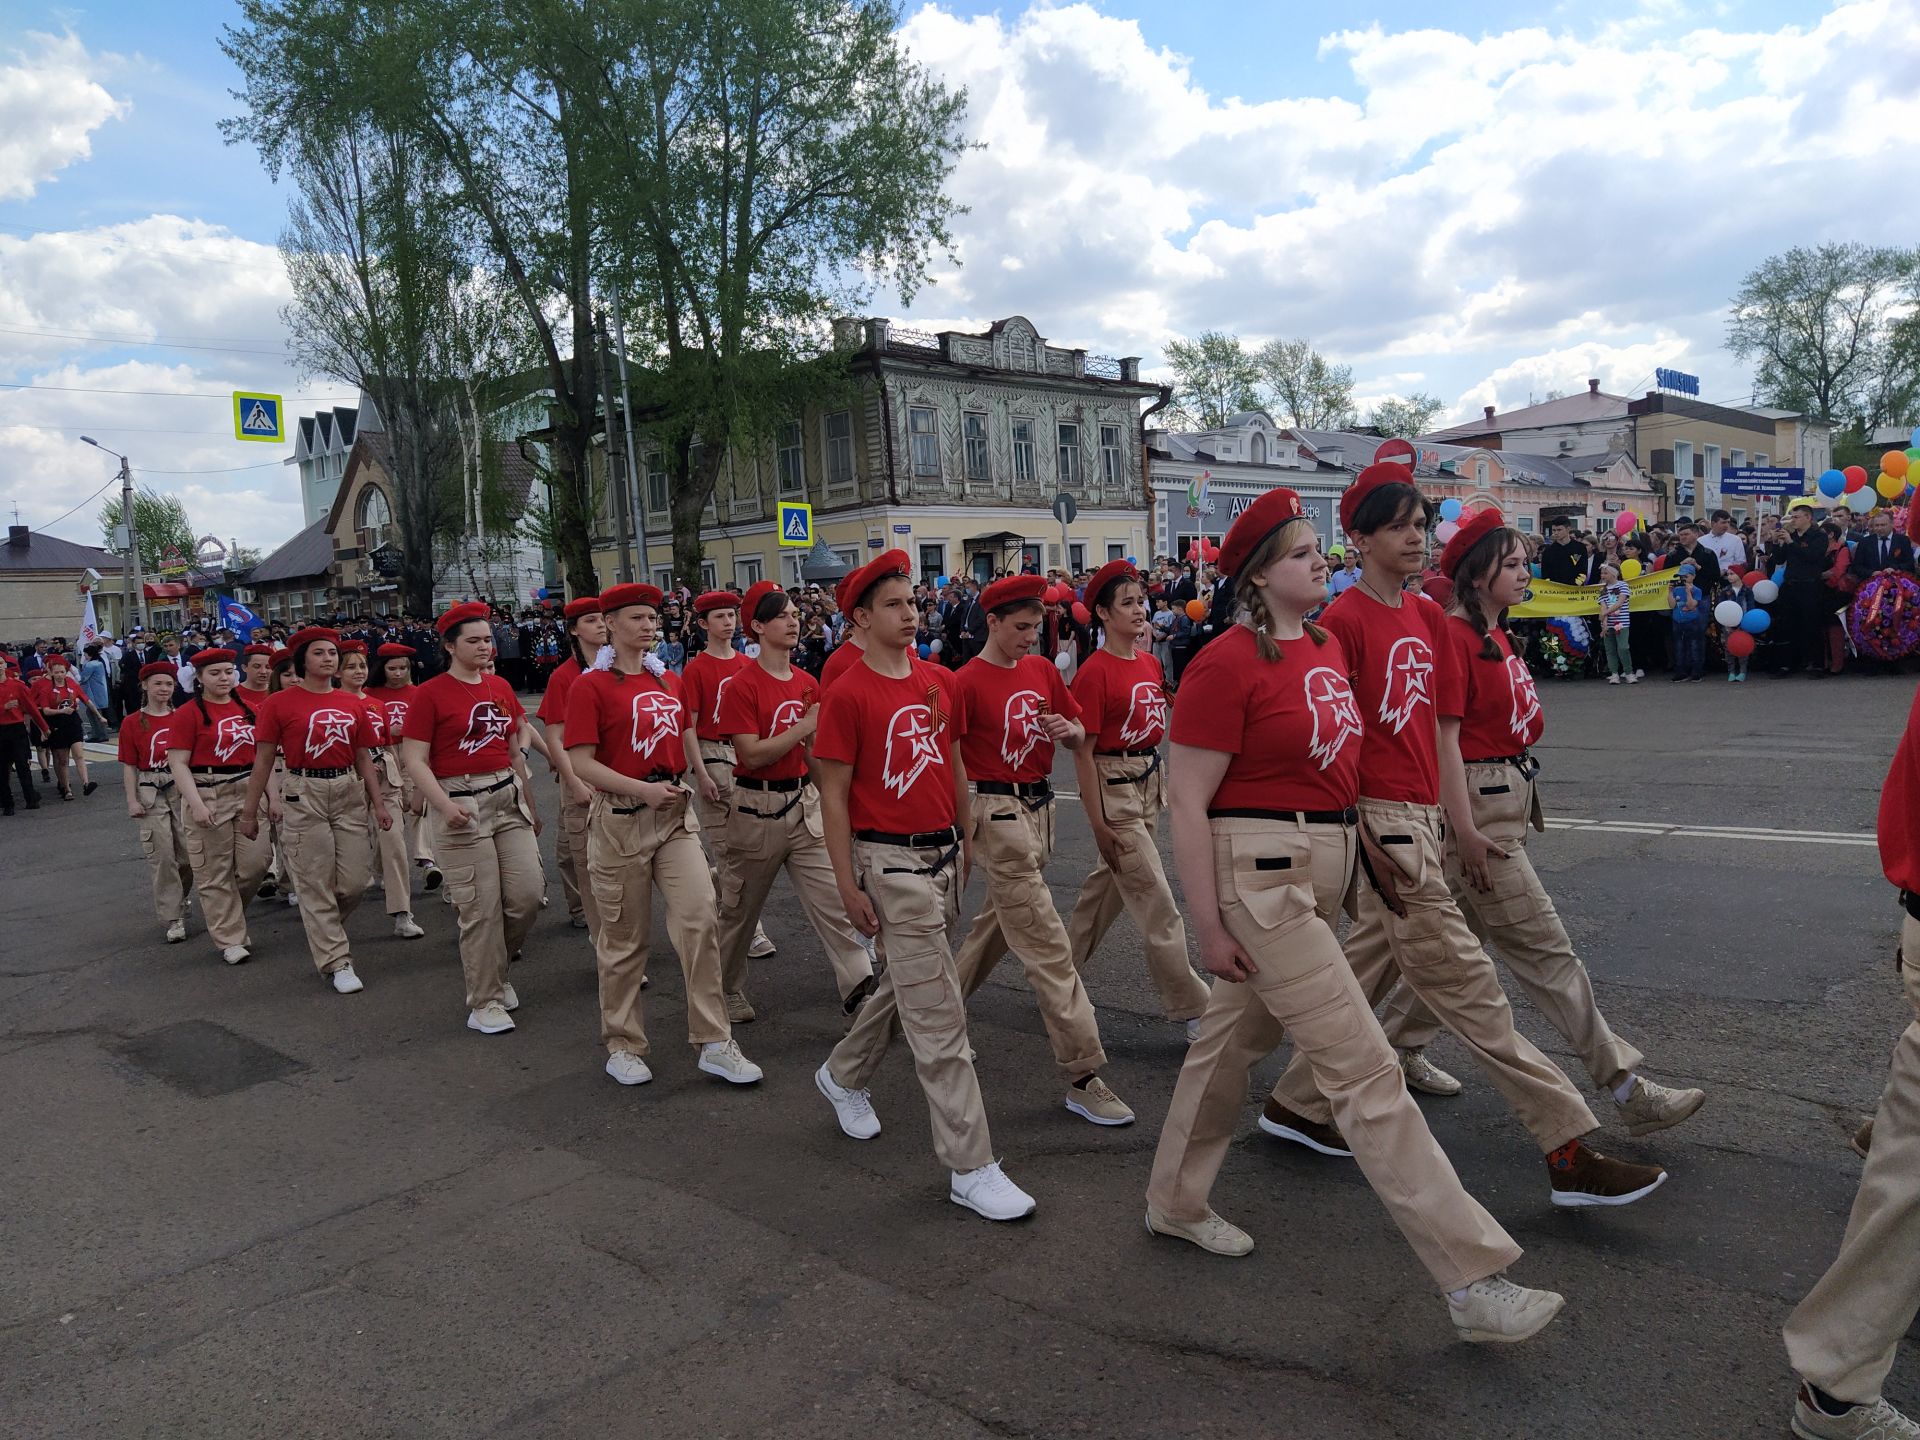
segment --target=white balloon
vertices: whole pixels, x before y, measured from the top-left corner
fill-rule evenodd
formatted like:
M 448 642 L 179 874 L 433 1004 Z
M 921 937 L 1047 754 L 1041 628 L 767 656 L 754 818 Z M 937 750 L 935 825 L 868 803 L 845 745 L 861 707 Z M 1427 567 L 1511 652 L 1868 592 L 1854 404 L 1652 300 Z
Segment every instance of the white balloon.
M 1779 586 L 1770 579 L 1763 579 L 1752 585 L 1752 591 L 1755 599 L 1762 605 L 1769 605 L 1775 602 L 1779 596 Z
M 1063 651 L 1056 656 L 1055 662 L 1058 669 L 1065 671 L 1071 668 L 1073 661 L 1072 655 Z
M 757 659 L 760 653 L 760 646 L 756 643 L 749 643 L 744 648 L 744 654 L 750 659 Z
M 1743 614 L 1743 609 L 1736 601 L 1726 600 L 1719 603 L 1714 609 L 1714 617 L 1722 626 L 1730 628 L 1738 626 Z
M 929 647 L 931 654 L 940 654 L 943 647 L 943 642 L 941 638 L 937 637 L 931 640 Z

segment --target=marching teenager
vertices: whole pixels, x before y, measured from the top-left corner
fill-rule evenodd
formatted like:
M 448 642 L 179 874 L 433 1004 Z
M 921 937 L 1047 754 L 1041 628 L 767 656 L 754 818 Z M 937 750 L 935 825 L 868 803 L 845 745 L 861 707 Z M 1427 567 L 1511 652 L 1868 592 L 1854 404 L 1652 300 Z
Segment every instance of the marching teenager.
M 369 751 L 381 797 L 394 822 L 388 827 L 374 827 L 370 836 L 370 866 L 383 888 L 387 914 L 397 938 L 421 938 L 425 933 L 411 914 L 411 882 L 403 783 L 396 751 L 400 733 L 389 730 L 387 707 L 368 687 L 370 664 L 367 644 L 359 640 L 341 641 L 340 691 L 358 701 L 367 712 L 376 744 Z
M 1532 677 L 1504 627 L 1505 612 L 1523 599 L 1531 577 L 1523 534 L 1504 525 L 1500 511 L 1486 507 L 1462 522 L 1442 553 L 1438 567 L 1454 586 L 1436 660 L 1435 706 L 1439 719 L 1440 792 L 1448 820 L 1447 877 L 1452 894 L 1476 935 L 1497 947 L 1515 978 L 1546 1020 L 1563 1035 L 1597 1086 L 1607 1091 L 1630 1135 L 1644 1135 L 1683 1122 L 1705 1103 L 1703 1090 L 1666 1088 L 1637 1074 L 1643 1054 L 1612 1032 L 1597 1004 L 1590 978 L 1524 848 L 1528 819 L 1541 826 L 1535 777 L 1539 766 L 1528 751 L 1544 731 L 1544 719 Z M 1437 1074 L 1421 1053 L 1441 1029 L 1430 1008 L 1402 981 L 1387 1004 L 1383 1022 L 1389 1039 L 1403 1056 L 1411 1084 L 1418 1069 Z
M 271 863 L 257 893 L 269 898 L 282 893 L 288 906 L 297 906 L 298 901 L 282 837 L 280 798 L 285 775 L 284 759 L 276 751 L 272 776 L 267 790 Z M 292 659 L 289 649 L 281 647 L 272 650 L 269 656 L 267 694 L 277 693 L 290 683 Z M 250 692 L 242 697 L 257 712 L 264 699 Z
M 537 715 L 546 732 L 550 763 L 560 790 L 559 816 L 560 830 L 556 840 L 559 869 L 572 927 L 588 929 L 590 940 L 597 926 L 590 886 L 583 884 L 586 865 L 588 812 L 593 792 L 574 773 L 565 746 L 564 731 L 567 706 L 574 681 L 593 666 L 608 633 L 597 595 L 577 598 L 563 608 L 570 653 L 551 672 Z
M 97 782 L 90 781 L 82 733 L 80 711 L 85 709 L 104 725 L 104 720 L 74 678 L 66 656 L 56 653 L 47 655 L 44 673 L 36 678 L 31 686 L 33 699 L 46 724 L 45 750 L 51 755 L 52 779 L 62 800 L 70 802 L 74 798 L 66 773 L 70 762 L 75 766 L 85 796 L 97 790 Z
M 849 589 L 849 583 L 858 570 L 845 577 L 835 586 L 834 599 L 837 612 L 848 620 L 842 640 L 828 656 L 821 672 L 820 681 L 823 692 L 844 672 L 861 661 L 865 652 L 866 636 L 850 623 L 850 610 L 853 599 Z
M 654 585 L 627 583 L 608 588 L 599 598 L 616 655 L 611 669 L 590 671 L 576 679 L 569 700 L 565 736 L 574 772 L 596 792 L 590 809 L 587 878 L 595 896 L 601 1027 L 608 1075 L 623 1086 L 650 1081 L 641 991 L 649 957 L 654 886 L 666 902 L 666 931 L 684 972 L 688 1033 L 700 1071 L 738 1085 L 758 1082 L 763 1074 L 733 1040 L 722 993 L 715 895 L 683 774 L 695 742 L 681 682 L 654 654 L 663 597 Z
M 33 734 L 45 737 L 49 727 L 36 706 L 30 687 L 15 674 L 13 656 L 0 650 L 0 815 L 12 816 L 15 810 L 10 776 L 19 780 L 23 804 L 30 810 L 39 808 L 40 800 L 32 780 Z
M 1920 1426 L 1886 1401 L 1881 1391 L 1920 1302 L 1920 826 L 1920 695 L 1916 697 L 1881 794 L 1876 826 L 1883 873 L 1898 888 L 1903 912 L 1896 963 L 1914 1017 L 1896 1043 L 1854 1202 L 1836 1258 L 1785 1323 L 1784 1340 L 1793 1370 L 1801 1379 L 1791 1420 L 1792 1434 L 1804 1440 L 1915 1440 Z
M 259 713 L 237 695 L 237 674 L 234 651 L 215 648 L 199 652 L 198 689 L 174 711 L 167 733 L 168 760 L 181 813 L 184 842 L 208 936 L 228 965 L 248 960 L 251 948 L 244 910 L 259 888 L 269 863 L 269 843 L 241 824 L 247 785 L 257 759 L 255 727 Z M 157 662 L 177 674 L 172 661 Z
M 966 819 L 986 881 L 986 896 L 955 961 L 962 994 L 970 997 L 1010 949 L 1018 956 L 1037 1004 L 1065 1088 L 1065 1108 L 1096 1125 L 1132 1124 L 1134 1114 L 1098 1075 L 1107 1062 L 1094 1013 L 1044 874 L 1056 838 L 1051 775 L 1056 743 L 1077 751 L 1087 739 L 1076 705 L 1056 664 L 1030 651 L 1041 634 L 1048 581 L 1038 576 L 1014 576 L 991 583 L 980 594 L 987 632 L 984 648 L 955 672 L 963 760 L 975 790 Z
M 1630 1204 L 1649 1194 L 1667 1179 L 1664 1169 L 1613 1160 L 1588 1148 L 1581 1137 L 1597 1128 L 1597 1120 L 1565 1076 L 1517 1029 L 1494 968 L 1447 888 L 1433 685 L 1435 666 L 1447 663 L 1439 642 L 1444 616 L 1436 604 L 1401 587 L 1425 566 L 1429 511 L 1403 464 L 1376 461 L 1361 472 L 1340 498 L 1341 527 L 1361 555 L 1360 579 L 1326 607 L 1319 623 L 1338 640 L 1360 713 L 1358 834 L 1364 878 L 1350 886 L 1346 907 L 1353 920 L 1344 955 L 1370 1008 L 1383 999 L 1398 973 L 1477 1059 L 1546 1156 L 1552 1204 L 1565 1207 Z M 1296 1055 L 1269 1097 L 1259 1123 L 1263 1131 L 1328 1155 L 1351 1155 L 1304 1051 Z
M 186 939 L 185 906 L 193 879 L 181 821 L 176 783 L 169 764 L 168 735 L 173 716 L 172 699 L 177 681 L 173 665 L 163 662 L 144 665 L 139 672 L 142 708 L 123 719 L 116 742 L 129 816 L 139 822 L 142 849 L 149 863 L 156 916 L 163 923 L 168 944 Z
M 701 821 L 712 853 L 714 889 L 721 897 L 738 888 L 728 822 L 732 804 L 736 758 L 732 744 L 719 726 L 721 702 L 730 684 L 755 663 L 732 643 L 742 621 L 741 596 L 717 589 L 698 596 L 693 611 L 705 639 L 702 650 L 686 662 L 682 678 L 698 741 L 690 754 L 690 767 L 700 802 Z M 774 944 L 764 931 L 756 908 L 747 956 L 762 959 L 776 953 Z M 752 1021 L 751 1007 L 736 995 L 738 984 L 728 984 L 729 1021 Z M 731 980 L 743 980 L 744 969 Z
M 381 683 L 368 688 L 368 697 L 383 708 L 389 752 L 398 763 L 407 710 L 415 689 L 414 669 L 417 652 L 414 646 L 391 642 L 379 645 L 375 658 Z M 404 822 L 406 851 L 415 866 L 424 871 L 423 887 L 428 893 L 441 889 L 444 877 L 433 860 L 423 802 L 404 766 L 399 766 Z
M 995 1159 L 948 936 L 971 863 L 971 840 L 961 822 L 968 809 L 966 768 L 957 744 L 958 715 L 949 672 L 914 657 L 917 621 L 906 553 L 891 550 L 845 578 L 850 619 L 864 641 L 859 661 L 847 667 L 824 695 L 813 751 L 821 792 L 824 837 L 843 907 L 860 932 L 883 938 L 889 963 L 854 1024 L 816 1073 L 815 1083 L 832 1105 L 842 1132 L 857 1140 L 873 1139 L 881 1130 L 867 1088 L 885 1056 L 895 1025 L 904 1033 L 930 1112 L 935 1155 L 950 1171 L 950 1200 L 992 1220 L 1013 1220 L 1033 1213 L 1036 1202 L 1009 1179 Z
M 774 581 L 762 580 L 749 589 L 741 609 L 749 639 L 758 642 L 758 656 L 729 678 L 719 701 L 717 728 L 734 760 L 726 852 L 731 856 L 720 894 L 718 939 L 725 1004 L 730 1023 L 747 1023 L 756 1015 L 743 989 L 753 933 L 773 880 L 783 869 L 829 956 L 844 1011 L 851 1015 L 875 988 L 872 958 L 840 902 L 832 866 L 822 846 L 823 830 L 818 795 L 809 773 L 808 746 L 817 730 L 819 686 L 812 676 L 791 663 L 800 635 L 799 611 Z
M 1473 1343 L 1522 1341 L 1549 1323 L 1564 1303 L 1559 1294 L 1522 1288 L 1502 1276 L 1523 1252 L 1466 1190 L 1429 1130 L 1354 974 L 1344 962 L 1332 925 L 1355 872 L 1360 723 L 1340 643 L 1303 617 L 1325 598 L 1328 569 L 1295 491 L 1276 487 L 1249 506 L 1231 526 L 1219 553 L 1220 573 L 1239 578 L 1240 618 L 1188 665 L 1174 706 L 1171 759 L 1173 848 L 1202 955 L 1217 980 L 1176 1084 L 1148 1188 L 1147 1228 L 1222 1255 L 1247 1255 L 1254 1241 L 1210 1209 L 1208 1197 L 1234 1132 L 1250 1070 L 1290 1033 L 1297 1053 L 1322 1085 L 1365 1176 L 1446 1299 L 1458 1335 Z
M 1071 689 L 1093 743 L 1074 750 L 1075 771 L 1100 860 L 1084 884 L 1067 924 L 1076 969 L 1084 972 L 1112 922 L 1124 907 L 1141 931 L 1149 970 L 1167 1019 L 1186 1022 L 1189 1039 L 1197 1032 L 1193 1022 L 1206 1008 L 1208 988 L 1190 965 L 1185 928 L 1173 899 L 1160 857 L 1156 826 L 1167 795 L 1159 746 L 1166 727 L 1167 701 L 1162 669 L 1151 653 L 1151 635 L 1144 582 L 1135 567 L 1117 559 L 1097 570 L 1086 587 L 1086 605 L 1105 632 L 1104 644 L 1078 668 Z
M 249 643 L 240 650 L 241 683 L 239 690 L 246 702 L 257 710 L 273 688 L 272 660 L 275 653 L 274 647 L 258 643 Z
M 500 1034 L 516 1028 L 510 1014 L 520 1003 L 507 975 L 541 907 L 544 883 L 537 843 L 537 813 L 525 761 L 511 746 L 524 712 L 510 684 L 488 671 L 494 644 L 488 605 L 466 601 L 450 608 L 436 621 L 449 669 L 411 689 L 401 746 L 403 770 L 428 814 L 432 852 L 445 878 L 445 891 L 457 913 L 469 1028 L 483 1034 Z
M 374 851 L 369 822 L 386 831 L 394 822 L 382 796 L 372 753 L 382 739 L 365 704 L 333 689 L 343 659 L 338 631 L 310 626 L 289 637 L 294 682 L 267 698 L 256 723 L 257 751 L 240 821 L 244 833 L 256 834 L 259 805 L 273 782 L 276 750 L 284 763 L 280 797 L 282 838 L 310 953 L 319 974 L 339 995 L 358 993 L 365 987 L 353 968 L 345 924 L 369 886 Z

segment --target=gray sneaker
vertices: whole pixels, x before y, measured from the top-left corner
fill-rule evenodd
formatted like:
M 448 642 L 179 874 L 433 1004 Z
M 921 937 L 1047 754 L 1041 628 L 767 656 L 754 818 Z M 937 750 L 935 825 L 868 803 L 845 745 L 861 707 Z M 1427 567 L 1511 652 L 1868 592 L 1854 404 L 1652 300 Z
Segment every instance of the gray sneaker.
M 1465 1300 L 1456 1302 L 1448 1296 L 1450 1316 L 1460 1339 L 1469 1343 L 1518 1343 L 1536 1334 L 1554 1319 L 1566 1302 L 1558 1293 L 1519 1286 L 1500 1274 L 1476 1282 L 1467 1288 Z
M 1401 1052 L 1400 1060 L 1405 1082 L 1410 1089 L 1436 1097 L 1451 1097 L 1460 1093 L 1462 1086 L 1459 1080 L 1435 1065 L 1427 1057 L 1423 1047 Z
M 1798 1392 L 1791 1421 L 1791 1433 L 1802 1440 L 1920 1440 L 1920 1426 L 1896 1409 L 1883 1398 L 1873 1403 L 1853 1406 L 1838 1416 L 1829 1415 L 1815 1405 L 1807 1386 L 1803 1383 Z
M 1248 1234 L 1209 1209 L 1205 1217 L 1198 1221 L 1181 1221 L 1162 1215 L 1149 1203 L 1144 1214 L 1149 1233 L 1183 1239 L 1212 1254 L 1230 1257 L 1246 1256 L 1254 1249 L 1254 1242 Z
M 1682 1123 L 1700 1109 L 1706 1097 L 1703 1090 L 1693 1088 L 1675 1089 L 1663 1086 L 1640 1076 L 1625 1102 L 1615 1102 L 1617 1111 L 1630 1136 L 1642 1136 Z

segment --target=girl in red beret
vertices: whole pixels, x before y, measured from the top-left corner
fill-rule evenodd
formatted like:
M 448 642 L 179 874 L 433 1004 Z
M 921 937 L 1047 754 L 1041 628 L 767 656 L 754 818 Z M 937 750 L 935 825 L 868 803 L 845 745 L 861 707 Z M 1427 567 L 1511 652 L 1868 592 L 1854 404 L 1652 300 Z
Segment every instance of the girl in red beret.
M 591 941 L 598 926 L 590 887 L 581 883 L 586 867 L 587 827 L 592 791 L 574 772 L 565 745 L 566 710 L 575 680 L 593 667 L 608 635 L 598 596 L 586 596 L 567 603 L 563 612 L 569 652 L 551 671 L 537 715 L 546 733 L 548 759 L 560 792 L 557 859 L 572 928 L 588 930 Z
M 512 1031 L 519 999 L 508 979 L 508 964 L 518 956 L 542 904 L 544 880 L 537 843 L 538 821 L 530 778 L 523 755 L 512 743 L 525 714 L 510 684 L 489 671 L 495 646 L 487 607 L 476 601 L 450 607 L 436 623 L 450 667 L 414 689 L 405 717 L 401 762 L 429 816 L 433 852 L 446 877 L 446 892 L 458 916 L 469 1029 L 486 1035 Z
M 425 933 L 411 913 L 411 879 L 404 814 L 404 790 L 397 753 L 399 734 L 389 730 L 387 707 L 367 688 L 372 664 L 364 641 L 348 640 L 341 642 L 340 691 L 360 703 L 366 713 L 376 744 L 367 751 L 377 778 L 380 795 L 394 822 L 389 828 L 371 827 L 371 861 L 383 885 L 386 912 L 397 938 L 421 938 Z
M 16 673 L 11 655 L 0 650 L 0 815 L 12 816 L 15 812 L 10 775 L 18 778 L 24 803 L 29 810 L 39 808 L 39 797 L 32 780 L 32 735 L 45 736 L 49 727 L 35 704 L 31 689 Z
M 156 915 L 164 926 L 167 943 L 184 941 L 186 896 L 194 883 L 181 820 L 178 791 L 168 760 L 168 737 L 177 678 L 172 664 L 163 662 L 144 665 L 139 672 L 142 708 L 123 719 L 116 742 L 129 816 L 138 822 L 143 851 L 149 864 Z
M 404 828 L 406 853 L 423 873 L 423 887 L 428 893 L 441 889 L 444 876 L 434 863 L 422 799 L 399 759 L 407 711 L 415 689 L 416 648 L 402 643 L 380 644 L 375 656 L 375 673 L 380 679 L 366 691 L 371 700 L 382 707 L 389 751 L 400 774 L 401 804 L 396 817 L 396 828 Z
M 246 701 L 236 698 L 237 672 L 232 651 L 201 652 L 197 690 L 174 712 L 167 731 L 168 760 L 182 817 L 184 839 L 207 932 L 226 964 L 239 964 L 249 958 L 251 943 L 244 911 L 261 884 L 269 861 L 267 842 L 242 825 L 246 785 L 256 759 L 256 713 Z
M 1163 672 L 1153 656 L 1145 587 L 1137 571 L 1123 560 L 1105 564 L 1088 582 L 1085 604 L 1105 633 L 1104 643 L 1077 669 L 1071 689 L 1093 743 L 1073 752 L 1078 783 L 1101 861 L 1085 883 L 1067 924 L 1077 970 L 1084 972 L 1114 919 L 1124 908 L 1141 931 L 1148 967 L 1167 1019 L 1191 1024 L 1206 1008 L 1208 987 L 1191 969 L 1185 929 L 1161 863 L 1156 826 L 1167 795 L 1160 748 L 1166 729 L 1167 701 Z
M 70 802 L 74 797 L 66 778 L 69 761 L 76 767 L 83 795 L 92 795 L 98 784 L 90 780 L 82 734 L 80 713 L 83 708 L 104 724 L 104 720 L 78 684 L 64 655 L 50 654 L 46 659 L 44 673 L 34 679 L 31 697 L 47 725 L 46 746 L 51 755 L 53 780 L 62 799 Z
M 1699 1089 L 1673 1090 L 1638 1075 L 1642 1053 L 1613 1032 L 1598 1007 L 1591 980 L 1524 848 L 1528 821 L 1543 829 L 1535 778 L 1539 768 L 1529 751 L 1545 728 L 1534 680 L 1505 628 L 1506 611 L 1524 598 L 1530 579 L 1524 535 L 1503 525 L 1499 510 L 1487 507 L 1463 523 L 1442 554 L 1440 570 L 1453 586 L 1436 668 L 1441 797 L 1449 819 L 1447 878 L 1453 896 L 1480 936 L 1493 943 L 1542 1016 L 1559 1031 L 1615 1107 L 1631 1135 L 1643 1135 L 1680 1123 L 1698 1110 L 1706 1097 Z M 1439 1034 L 1440 1024 L 1427 1004 L 1402 981 L 1385 1007 L 1387 1037 L 1404 1053 L 1418 1053 Z

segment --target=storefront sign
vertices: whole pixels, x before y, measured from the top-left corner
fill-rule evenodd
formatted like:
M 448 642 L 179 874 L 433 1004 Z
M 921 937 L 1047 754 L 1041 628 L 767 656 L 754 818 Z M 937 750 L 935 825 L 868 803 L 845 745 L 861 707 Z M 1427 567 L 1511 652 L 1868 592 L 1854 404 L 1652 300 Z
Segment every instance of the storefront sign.
M 1658 368 L 1655 373 L 1657 386 L 1662 389 L 1698 396 L 1700 392 L 1700 383 L 1697 376 L 1667 368 Z
M 1720 487 L 1723 494 L 1753 495 L 1800 495 L 1806 492 L 1806 471 L 1800 467 L 1731 467 L 1722 469 Z

